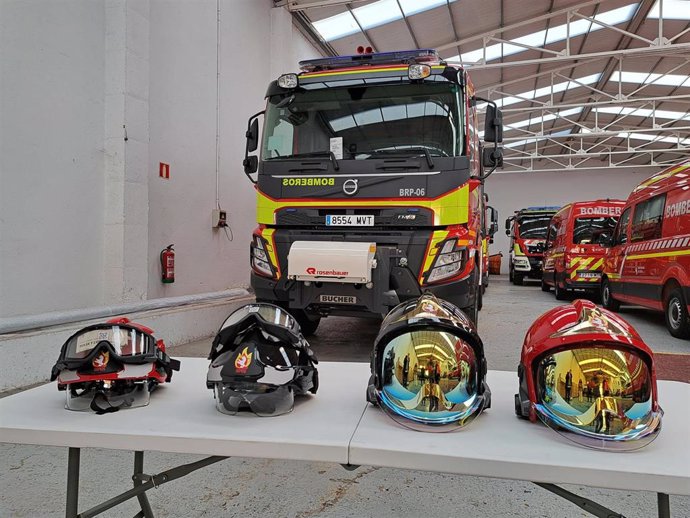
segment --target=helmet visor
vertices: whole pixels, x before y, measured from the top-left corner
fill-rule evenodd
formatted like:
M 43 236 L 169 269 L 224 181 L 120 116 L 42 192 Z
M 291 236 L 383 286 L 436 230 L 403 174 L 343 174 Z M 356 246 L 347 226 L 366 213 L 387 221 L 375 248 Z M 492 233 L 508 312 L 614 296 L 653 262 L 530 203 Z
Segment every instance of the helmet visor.
M 430 330 L 414 330 L 396 336 L 386 345 L 380 358 L 381 364 L 378 369 L 381 389 L 376 391 L 378 401 L 382 409 L 399 424 L 420 431 L 450 431 L 467 424 L 479 414 L 485 405 L 485 398 L 478 386 L 479 378 L 478 362 L 473 347 L 460 337 L 446 331 Z
M 81 383 L 67 385 L 65 409 L 76 411 L 93 411 L 100 414 L 112 412 L 122 409 L 149 405 L 150 395 L 147 382 L 145 381 L 127 383 L 99 381 L 100 382 Z
M 105 327 L 88 328 L 72 336 L 66 344 L 64 359 L 69 360 L 77 360 L 85 358 L 102 342 L 108 342 L 116 354 L 122 357 L 131 357 L 150 354 L 154 351 L 155 343 L 153 337 L 135 328 L 119 326 L 103 326 Z
M 294 406 L 294 395 L 292 390 L 287 386 L 272 387 L 264 384 L 236 382 L 231 384 L 225 383 L 215 383 L 214 392 L 217 410 L 227 415 L 235 415 L 243 411 L 249 411 L 260 417 L 268 417 L 281 415 L 291 412 Z
M 621 347 L 613 348 L 602 345 L 578 347 L 547 355 L 539 361 L 536 373 L 536 398 L 535 411 L 545 424 L 573 442 L 592 448 L 610 450 L 632 450 L 640 448 L 654 440 L 660 431 L 663 412 L 660 408 L 655 410 L 652 378 L 647 364 L 636 352 Z

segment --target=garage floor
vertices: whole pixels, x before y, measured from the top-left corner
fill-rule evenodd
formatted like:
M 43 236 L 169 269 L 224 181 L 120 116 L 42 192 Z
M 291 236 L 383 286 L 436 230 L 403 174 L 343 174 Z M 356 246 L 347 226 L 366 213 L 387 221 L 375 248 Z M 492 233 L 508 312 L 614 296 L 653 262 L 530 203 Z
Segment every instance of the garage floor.
M 221 517 L 238 516 L 253 517 L 282 516 L 299 517 L 420 517 L 463 516 L 480 518 L 527 517 L 570 518 L 592 516 L 530 483 L 363 466 L 352 472 L 331 464 L 231 458 L 148 492 L 156 517 Z M 0 444 L 0 517 L 33 517 L 64 516 L 67 452 L 65 448 Z M 515 371 L 518 362 L 522 340 L 529 325 L 541 313 L 558 304 L 553 295 L 541 292 L 537 283 L 519 287 L 509 284 L 506 276 L 492 277 L 480 316 L 480 329 L 490 369 Z M 379 322 L 333 317 L 323 321 L 316 334 L 310 341 L 321 361 L 367 361 L 378 329 Z M 128 488 L 127 479 L 132 467 L 131 453 L 108 450 L 84 450 L 82 454 L 80 509 L 86 509 Z M 655 352 L 682 353 L 681 357 L 666 357 L 668 379 L 689 376 L 690 342 L 672 338 L 665 329 L 661 315 L 640 309 L 625 308 L 622 315 L 632 323 Z M 629 517 L 649 518 L 656 515 L 656 495 L 652 493 L 603 490 L 576 486 L 563 486 Z M 200 458 L 193 455 L 175 455 L 151 452 L 146 454 L 145 472 L 153 473 Z M 173 355 L 206 357 L 211 339 L 173 348 Z M 673 517 L 690 516 L 690 498 L 671 495 L 671 508 Z M 129 502 L 101 516 L 114 517 L 134 515 L 139 508 Z

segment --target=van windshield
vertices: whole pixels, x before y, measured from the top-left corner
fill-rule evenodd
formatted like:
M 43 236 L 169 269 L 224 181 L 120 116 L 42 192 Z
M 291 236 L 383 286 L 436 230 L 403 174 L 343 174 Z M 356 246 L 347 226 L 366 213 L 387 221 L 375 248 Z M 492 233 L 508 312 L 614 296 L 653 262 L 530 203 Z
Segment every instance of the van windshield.
M 600 231 L 610 231 L 612 232 L 616 225 L 618 218 L 616 217 L 590 217 L 586 218 L 575 218 L 573 237 L 573 244 L 593 244 L 593 233 Z

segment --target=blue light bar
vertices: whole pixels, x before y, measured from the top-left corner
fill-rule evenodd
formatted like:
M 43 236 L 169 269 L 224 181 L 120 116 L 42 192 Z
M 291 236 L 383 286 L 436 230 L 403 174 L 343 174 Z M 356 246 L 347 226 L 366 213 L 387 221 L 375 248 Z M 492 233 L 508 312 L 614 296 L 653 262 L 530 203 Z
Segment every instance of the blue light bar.
M 328 70 L 351 67 L 370 65 L 402 64 L 425 63 L 435 61 L 441 61 L 435 49 L 415 49 L 411 50 L 339 56 L 300 61 L 299 63 L 300 69 L 304 72 L 311 72 L 321 70 Z
M 561 207 L 559 206 L 535 206 L 531 207 L 528 207 L 524 209 L 520 210 L 523 211 L 549 211 L 554 210 L 556 211 L 561 209 Z

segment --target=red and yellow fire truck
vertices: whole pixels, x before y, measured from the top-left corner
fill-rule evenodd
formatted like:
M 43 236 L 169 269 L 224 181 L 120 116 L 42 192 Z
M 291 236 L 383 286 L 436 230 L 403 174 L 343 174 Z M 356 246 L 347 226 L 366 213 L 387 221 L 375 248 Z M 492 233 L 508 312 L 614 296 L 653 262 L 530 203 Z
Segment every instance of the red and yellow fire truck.
M 608 247 L 601 285 L 602 304 L 608 309 L 618 310 L 621 303 L 635 304 L 664 312 L 668 330 L 675 337 L 690 339 L 690 160 L 679 165 L 671 167 L 649 178 L 636 187 L 630 195 L 612 237 L 607 242 Z
M 598 292 L 606 249 L 599 243 L 601 236 L 611 235 L 626 201 L 605 199 L 592 201 L 570 203 L 561 208 L 550 220 L 543 263 L 542 291 L 548 291 L 552 286 L 557 300 L 564 300 L 568 293 L 577 290 L 585 290 L 591 292 Z
M 268 86 L 266 110 L 252 117 L 248 122 L 245 173 L 257 186 L 257 226 L 250 246 L 251 280 L 257 299 L 281 305 L 298 318 L 306 335 L 313 332 L 324 315 L 380 316 L 405 299 L 417 297 L 426 289 L 464 309 L 476 321 L 481 296 L 484 207 L 483 184 L 484 164 L 496 166 L 501 156 L 497 143 L 503 138 L 499 111 L 490 103 L 487 111 L 484 140 L 495 144 L 484 149 L 480 145 L 474 88 L 465 70 L 442 62 L 434 50 L 417 50 L 326 58 L 300 62 L 300 74 L 285 74 Z M 264 115 L 260 157 L 249 154 L 258 148 L 258 116 Z
M 523 285 L 523 278 L 541 279 L 542 273 L 543 256 L 545 247 L 548 224 L 551 218 L 560 207 L 554 206 L 540 206 L 538 207 L 529 207 L 516 211 L 514 215 L 506 219 L 505 225 L 506 235 L 511 237 L 509 257 L 509 280 L 516 285 Z

